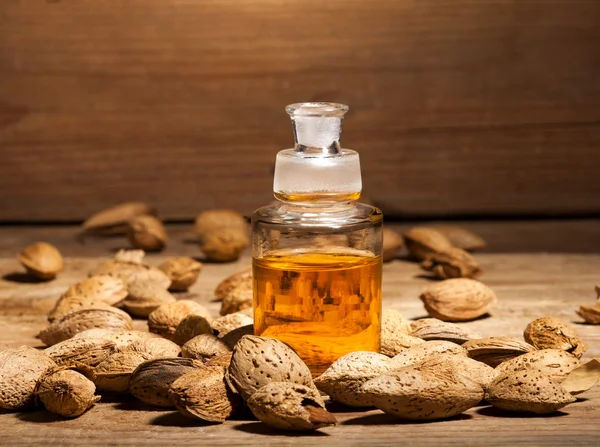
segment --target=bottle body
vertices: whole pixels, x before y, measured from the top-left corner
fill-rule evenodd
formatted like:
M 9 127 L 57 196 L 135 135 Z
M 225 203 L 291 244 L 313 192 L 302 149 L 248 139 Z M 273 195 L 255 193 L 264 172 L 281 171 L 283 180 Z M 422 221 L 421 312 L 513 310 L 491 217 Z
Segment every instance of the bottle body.
M 381 234 L 382 214 L 376 207 L 352 202 L 324 203 L 318 200 L 299 203 L 284 202 L 261 208 L 255 212 L 252 219 L 253 233 L 254 327 L 255 334 L 277 338 L 291 346 L 308 365 L 313 375 L 320 374 L 339 357 L 354 351 L 379 351 L 381 323 Z

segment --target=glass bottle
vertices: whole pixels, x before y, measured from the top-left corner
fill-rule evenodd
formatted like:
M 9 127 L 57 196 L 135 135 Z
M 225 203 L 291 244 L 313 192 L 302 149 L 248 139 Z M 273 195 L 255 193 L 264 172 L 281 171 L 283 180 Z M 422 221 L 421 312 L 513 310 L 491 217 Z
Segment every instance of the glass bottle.
M 274 177 L 274 194 L 278 201 L 255 211 L 252 217 L 254 312 L 254 334 L 276 338 L 290 345 L 306 363 L 315 377 L 337 359 L 347 353 L 355 351 L 379 351 L 381 323 L 382 227 L 382 212 L 375 207 L 357 202 L 362 186 L 358 152 L 340 148 L 341 125 L 348 106 L 332 103 L 301 103 L 289 105 L 286 109 L 292 120 L 296 147 L 278 152 Z

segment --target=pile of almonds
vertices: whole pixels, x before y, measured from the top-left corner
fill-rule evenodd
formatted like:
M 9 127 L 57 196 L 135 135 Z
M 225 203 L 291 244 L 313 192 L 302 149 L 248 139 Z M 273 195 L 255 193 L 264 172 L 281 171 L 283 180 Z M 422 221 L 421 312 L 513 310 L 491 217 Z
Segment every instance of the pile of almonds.
M 163 251 L 168 242 L 168 235 L 162 221 L 157 216 L 156 210 L 143 202 L 126 202 L 94 214 L 82 224 L 82 235 L 125 235 L 133 248 L 151 252 Z M 220 209 L 206 211 L 197 216 L 195 221 L 194 232 L 198 239 L 201 248 L 207 260 L 218 262 L 229 262 L 237 260 L 244 249 L 249 245 L 248 226 L 245 218 L 238 212 L 231 210 Z M 24 259 L 23 264 L 30 270 Z

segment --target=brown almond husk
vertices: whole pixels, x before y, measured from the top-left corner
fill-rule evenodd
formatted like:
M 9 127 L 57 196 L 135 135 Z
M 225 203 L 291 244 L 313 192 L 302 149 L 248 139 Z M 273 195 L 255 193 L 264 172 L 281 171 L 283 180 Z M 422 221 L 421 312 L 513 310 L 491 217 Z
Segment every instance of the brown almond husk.
M 334 416 L 326 410 L 322 399 L 318 392 L 313 388 L 298 384 L 286 382 L 271 382 L 254 393 L 247 401 L 249 408 L 258 419 L 265 424 L 281 430 L 300 431 L 313 430 L 328 426 L 335 425 L 337 421 Z
M 211 422 L 221 423 L 232 416 L 242 403 L 239 396 L 231 392 L 226 383 L 225 378 L 226 369 L 221 366 L 204 366 L 195 371 L 184 374 L 172 383 L 168 393 L 171 400 L 180 413 L 189 419 L 198 419 Z
M 571 371 L 562 383 L 563 388 L 573 395 L 578 395 L 592 388 L 600 379 L 600 359 L 593 359 L 588 362 Z
M 141 215 L 156 215 L 156 210 L 152 207 L 142 202 L 126 202 L 115 206 L 107 208 L 92 215 L 82 224 L 82 230 L 84 234 L 107 235 L 125 234 L 127 230 L 127 225 L 130 220 Z
M 473 256 L 466 251 L 456 247 L 451 248 L 435 253 L 429 254 L 421 264 L 421 266 L 424 270 L 432 272 L 435 276 L 441 279 L 458 278 L 475 278 L 481 275 L 482 271 L 479 265 Z

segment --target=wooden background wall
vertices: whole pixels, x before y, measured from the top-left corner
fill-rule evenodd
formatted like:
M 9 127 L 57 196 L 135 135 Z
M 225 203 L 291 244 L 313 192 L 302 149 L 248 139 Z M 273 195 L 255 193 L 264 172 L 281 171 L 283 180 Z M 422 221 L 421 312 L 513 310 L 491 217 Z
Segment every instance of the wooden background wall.
M 361 151 L 365 190 L 391 216 L 599 214 L 600 207 L 600 0 L 23 0 L 2 0 L 0 7 L 0 221 L 63 221 L 80 219 L 101 208 L 128 199 L 146 200 L 158 206 L 163 218 L 184 220 L 209 207 L 234 207 L 246 212 L 270 200 L 275 152 L 292 144 L 291 128 L 283 107 L 290 102 L 324 100 L 350 104 L 342 144 Z

